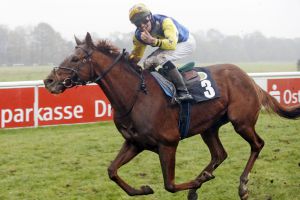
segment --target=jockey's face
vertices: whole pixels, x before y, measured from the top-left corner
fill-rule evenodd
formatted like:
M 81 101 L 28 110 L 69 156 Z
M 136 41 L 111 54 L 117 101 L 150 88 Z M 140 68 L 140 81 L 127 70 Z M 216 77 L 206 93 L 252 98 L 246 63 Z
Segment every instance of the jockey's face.
M 136 23 L 137 28 L 143 30 L 147 30 L 149 33 L 151 30 L 151 20 L 150 16 L 145 17 L 143 20 L 139 21 L 141 22 Z

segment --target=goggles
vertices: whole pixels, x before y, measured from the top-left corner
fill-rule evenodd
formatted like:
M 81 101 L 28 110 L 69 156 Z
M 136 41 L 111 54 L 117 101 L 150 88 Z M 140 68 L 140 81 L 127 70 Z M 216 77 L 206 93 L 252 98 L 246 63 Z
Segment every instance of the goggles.
M 147 16 L 143 18 L 144 19 L 138 20 L 138 21 L 134 23 L 136 27 L 140 28 L 142 24 L 147 24 L 150 20 L 150 16 Z

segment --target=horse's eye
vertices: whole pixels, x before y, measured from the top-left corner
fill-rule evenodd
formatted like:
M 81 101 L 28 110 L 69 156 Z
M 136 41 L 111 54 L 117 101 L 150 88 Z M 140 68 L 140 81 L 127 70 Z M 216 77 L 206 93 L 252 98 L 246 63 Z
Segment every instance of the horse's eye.
M 80 59 L 76 56 L 74 56 L 71 58 L 71 62 L 78 62 L 79 60 Z

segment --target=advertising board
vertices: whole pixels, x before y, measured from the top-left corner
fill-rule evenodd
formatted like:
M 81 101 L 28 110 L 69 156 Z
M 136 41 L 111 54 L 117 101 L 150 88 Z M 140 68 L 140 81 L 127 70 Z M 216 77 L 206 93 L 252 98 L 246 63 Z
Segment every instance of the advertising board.
M 95 84 L 75 87 L 65 91 L 64 93 L 57 95 L 50 94 L 43 86 L 43 81 L 29 81 L 27 82 L 9 82 L 0 84 L 0 128 L 36 127 L 40 126 L 64 124 L 85 123 L 112 120 L 113 113 L 111 105 L 101 89 Z M 283 75 L 276 73 L 273 78 L 268 74 L 251 74 L 257 84 L 274 97 L 283 105 L 292 106 L 300 103 L 300 74 L 288 74 L 289 77 L 279 77 Z
M 288 79 L 268 79 L 267 86 L 267 90 L 271 95 L 277 99 L 277 101 L 281 103 L 282 105 L 291 106 L 295 105 L 300 103 L 300 78 L 290 78 Z
M 8 88 L 6 89 L 0 89 L 0 127 L 3 128 L 20 127 L 33 126 L 34 124 L 34 109 L 33 111 L 34 105 L 34 88 Z
M 102 91 L 97 85 L 90 85 L 88 86 L 81 86 L 70 89 L 61 94 L 57 95 L 50 94 L 44 87 L 38 87 L 38 94 L 34 94 L 34 88 L 14 88 L 0 89 L 1 98 L 0 99 L 0 114 L 1 128 L 20 127 L 34 126 L 34 120 L 36 117 L 38 126 L 64 124 L 83 123 L 112 120 L 112 112 L 111 105 Z M 35 108 L 34 103 L 35 95 L 38 95 L 37 105 Z

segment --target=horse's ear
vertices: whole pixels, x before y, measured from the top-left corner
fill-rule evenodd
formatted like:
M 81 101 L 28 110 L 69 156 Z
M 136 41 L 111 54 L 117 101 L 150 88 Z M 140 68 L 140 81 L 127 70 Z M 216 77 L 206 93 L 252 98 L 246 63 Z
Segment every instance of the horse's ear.
M 83 43 L 74 35 L 75 40 L 77 45 L 81 45 Z
M 87 32 L 85 40 L 85 44 L 86 43 L 88 47 L 93 47 L 94 46 L 91 36 L 89 32 Z

